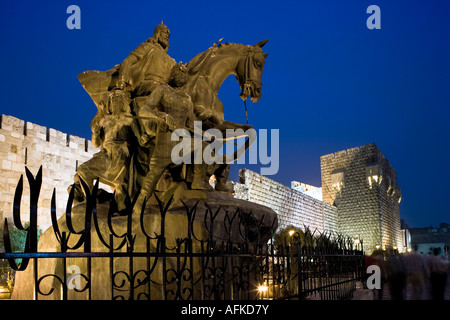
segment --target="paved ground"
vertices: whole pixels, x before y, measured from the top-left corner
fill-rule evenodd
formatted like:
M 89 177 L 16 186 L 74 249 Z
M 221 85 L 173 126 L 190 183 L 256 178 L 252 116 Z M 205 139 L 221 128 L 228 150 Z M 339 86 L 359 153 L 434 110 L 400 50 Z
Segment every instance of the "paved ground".
M 378 300 L 378 294 L 375 290 L 367 289 L 362 288 L 362 283 L 357 286 L 357 290 L 354 293 L 352 300 Z M 423 300 L 432 300 L 431 291 L 431 286 L 428 281 L 424 286 L 422 294 L 423 294 Z M 382 295 L 381 300 L 391 300 L 391 298 L 388 285 L 384 285 L 382 289 Z M 412 300 L 412 291 L 411 286 L 412 285 L 408 284 L 405 290 L 405 300 Z M 450 300 L 450 275 L 447 279 L 447 282 L 444 300 Z

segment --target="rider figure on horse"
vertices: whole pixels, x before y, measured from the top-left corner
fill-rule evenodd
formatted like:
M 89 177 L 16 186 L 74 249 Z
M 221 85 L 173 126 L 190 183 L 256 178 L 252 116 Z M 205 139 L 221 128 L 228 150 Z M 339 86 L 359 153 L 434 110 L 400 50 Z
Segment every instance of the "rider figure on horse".
M 90 160 L 80 166 L 75 178 L 76 189 L 78 198 L 82 198 L 79 179 L 87 180 L 89 187 L 95 177 L 100 177 L 102 181 L 112 186 L 116 192 L 116 201 L 123 202 L 118 197 L 124 188 L 129 192 L 134 189 L 129 184 L 138 184 L 141 195 L 138 200 L 138 206 L 142 203 L 144 198 L 149 198 L 166 167 L 171 153 L 167 149 L 171 141 L 171 133 L 178 128 L 186 128 L 193 131 L 194 113 L 191 97 L 180 89 L 187 81 L 187 69 L 181 62 L 177 64 L 167 53 L 169 45 L 170 32 L 167 26 L 162 23 L 155 27 L 153 36 L 139 46 L 118 66 L 113 74 L 114 84 L 108 88 L 108 106 L 116 95 L 128 97 L 133 115 L 129 113 L 115 113 L 115 118 L 121 118 L 120 122 L 127 125 L 131 129 L 130 133 L 136 133 L 134 137 L 128 136 L 128 142 L 124 145 L 124 141 L 112 132 L 108 134 L 108 141 L 105 145 L 105 138 L 97 133 L 112 129 L 110 118 L 106 119 L 103 110 L 104 103 L 98 103 L 99 111 L 91 124 L 93 131 L 93 142 L 97 147 L 101 147 L 101 151 Z M 204 189 L 202 169 L 199 165 L 194 165 L 191 189 Z M 115 154 L 128 155 L 127 161 L 105 161 Z M 116 172 L 120 172 L 121 179 L 110 179 Z M 135 177 L 124 178 L 134 171 Z M 135 154 L 134 164 L 130 158 Z M 127 148 L 128 152 L 117 152 Z M 116 146 L 119 150 L 111 150 Z M 133 128 L 140 128 L 139 132 Z

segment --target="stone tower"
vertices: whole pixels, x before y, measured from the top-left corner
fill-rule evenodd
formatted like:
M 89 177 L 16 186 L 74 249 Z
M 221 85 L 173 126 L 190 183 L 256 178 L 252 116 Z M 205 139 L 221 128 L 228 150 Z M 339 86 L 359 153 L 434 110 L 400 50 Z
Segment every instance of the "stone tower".
M 378 247 L 384 248 L 395 247 L 402 251 L 402 244 L 400 226 L 399 204 L 401 200 L 401 192 L 397 185 L 396 172 L 376 145 L 370 144 L 321 156 L 321 171 L 323 194 L 323 201 L 336 206 L 337 212 L 338 230 L 342 233 L 353 237 L 363 239 L 364 249 L 368 255 Z

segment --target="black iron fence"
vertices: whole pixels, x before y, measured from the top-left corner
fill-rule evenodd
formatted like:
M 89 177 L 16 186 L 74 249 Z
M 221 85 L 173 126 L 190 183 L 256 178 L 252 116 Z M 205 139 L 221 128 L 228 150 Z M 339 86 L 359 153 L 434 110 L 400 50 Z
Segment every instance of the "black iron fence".
M 263 217 L 259 220 L 254 215 L 245 214 L 239 210 L 228 212 L 224 207 L 212 208 L 207 205 L 202 213 L 196 204 L 190 207 L 184 205 L 184 213 L 172 218 L 168 215 L 171 199 L 166 204 L 156 197 L 158 213 L 149 214 L 142 210 L 139 214 L 131 210 L 134 202 L 127 198 L 127 212 L 117 216 L 113 210 L 102 210 L 97 198 L 98 180 L 92 191 L 83 183 L 87 201 L 78 206 L 73 206 L 74 196 L 70 193 L 66 213 L 57 220 L 55 191 L 52 198 L 50 212 L 53 226 L 40 236 L 38 247 L 38 200 L 42 177 L 41 168 L 35 178 L 26 168 L 27 179 L 30 185 L 30 206 L 29 225 L 23 226 L 20 216 L 20 206 L 24 179 L 19 180 L 14 199 L 13 222 L 15 227 L 26 232 L 26 241 L 23 252 L 12 252 L 8 220 L 4 224 L 4 242 L 5 252 L 0 253 L 0 259 L 7 259 L 12 270 L 17 271 L 13 297 L 29 299 L 133 299 L 178 300 L 214 300 L 295 299 L 346 299 L 352 295 L 357 281 L 361 280 L 364 272 L 364 257 L 361 243 L 355 243 L 353 239 L 324 233 L 315 235 L 307 229 L 301 240 L 294 235 L 281 243 L 274 243 L 272 237 L 268 240 L 260 233 Z

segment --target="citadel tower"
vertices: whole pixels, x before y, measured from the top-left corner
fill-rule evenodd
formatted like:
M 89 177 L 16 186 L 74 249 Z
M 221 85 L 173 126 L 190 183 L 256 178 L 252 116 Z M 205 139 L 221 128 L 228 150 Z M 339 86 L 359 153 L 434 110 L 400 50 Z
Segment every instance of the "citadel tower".
M 337 207 L 337 222 L 339 231 L 355 238 L 364 239 L 364 249 L 368 255 L 376 248 L 397 248 L 402 251 L 402 242 L 400 226 L 399 204 L 401 200 L 401 192 L 397 184 L 397 177 L 394 169 L 376 145 L 373 143 L 321 156 L 321 172 L 323 199 L 324 201 Z

